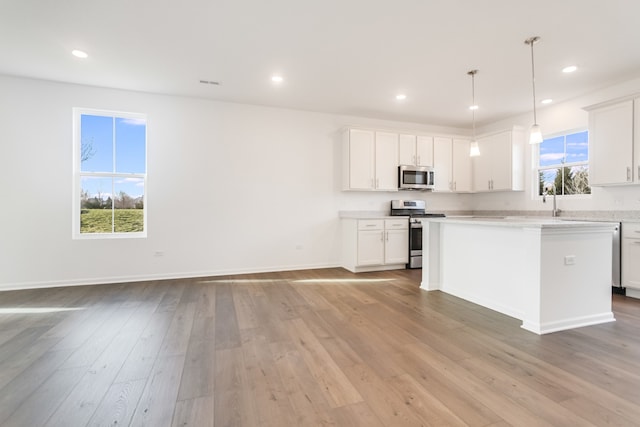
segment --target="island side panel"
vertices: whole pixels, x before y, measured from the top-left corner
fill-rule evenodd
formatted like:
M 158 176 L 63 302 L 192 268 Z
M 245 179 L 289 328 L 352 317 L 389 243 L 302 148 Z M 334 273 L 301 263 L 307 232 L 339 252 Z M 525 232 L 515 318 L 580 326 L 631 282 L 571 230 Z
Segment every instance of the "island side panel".
M 566 230 L 560 229 L 542 229 L 542 264 L 540 317 L 539 325 L 533 327 L 535 332 L 542 334 L 596 324 L 614 321 L 611 302 L 612 235 L 614 229 L 605 227 L 599 228 L 590 228 Z
M 441 223 L 441 276 L 440 290 L 521 320 L 526 312 L 535 312 L 536 299 L 531 297 L 531 290 L 538 288 L 539 268 L 539 259 L 527 259 L 527 254 L 536 253 L 536 236 L 525 232 L 521 227 L 510 227 L 470 224 Z
M 423 261 L 421 289 L 431 291 L 440 289 L 441 277 L 440 278 L 441 268 L 440 245 L 441 235 L 440 230 L 441 228 L 440 223 L 427 220 L 422 220 L 423 228 L 423 240 L 422 251 Z

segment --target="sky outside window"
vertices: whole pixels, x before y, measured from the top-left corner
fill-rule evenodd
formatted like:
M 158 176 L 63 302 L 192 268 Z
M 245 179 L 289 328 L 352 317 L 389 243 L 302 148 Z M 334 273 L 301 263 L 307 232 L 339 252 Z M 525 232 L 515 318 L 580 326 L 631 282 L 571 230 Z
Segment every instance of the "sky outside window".
M 81 162 L 81 172 L 132 173 L 144 174 L 146 170 L 145 152 L 146 122 L 142 119 L 111 117 L 92 115 L 81 115 L 81 140 L 87 159 Z M 142 197 L 144 193 L 144 183 L 141 179 L 117 177 L 113 179 L 113 186 L 110 179 L 86 177 L 82 181 L 82 189 L 88 193 L 89 197 L 99 197 L 105 200 L 113 196 L 114 186 L 116 195 L 121 191 L 134 198 Z

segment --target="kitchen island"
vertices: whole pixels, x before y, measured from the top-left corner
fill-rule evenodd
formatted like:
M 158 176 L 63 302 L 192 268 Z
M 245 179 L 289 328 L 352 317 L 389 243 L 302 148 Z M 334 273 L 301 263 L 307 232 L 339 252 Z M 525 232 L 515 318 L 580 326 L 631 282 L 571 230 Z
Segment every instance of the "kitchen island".
M 522 320 L 522 328 L 540 334 L 614 321 L 611 305 L 612 238 L 615 225 L 601 222 L 567 221 L 551 218 L 508 217 L 504 218 L 452 217 L 423 219 L 423 267 L 421 288 L 430 291 L 439 290 L 513 317 Z

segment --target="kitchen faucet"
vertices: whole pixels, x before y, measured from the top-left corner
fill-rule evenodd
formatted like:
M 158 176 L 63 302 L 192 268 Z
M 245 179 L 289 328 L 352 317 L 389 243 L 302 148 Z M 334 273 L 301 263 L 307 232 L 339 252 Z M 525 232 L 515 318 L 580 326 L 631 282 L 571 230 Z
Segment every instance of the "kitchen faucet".
M 546 197 L 549 193 L 550 190 L 554 191 L 553 192 L 553 203 L 552 216 L 554 217 L 558 217 L 561 209 L 557 209 L 556 198 L 556 188 L 555 183 L 550 186 L 549 185 L 543 193 L 543 197 L 542 199 L 543 203 L 546 203 Z

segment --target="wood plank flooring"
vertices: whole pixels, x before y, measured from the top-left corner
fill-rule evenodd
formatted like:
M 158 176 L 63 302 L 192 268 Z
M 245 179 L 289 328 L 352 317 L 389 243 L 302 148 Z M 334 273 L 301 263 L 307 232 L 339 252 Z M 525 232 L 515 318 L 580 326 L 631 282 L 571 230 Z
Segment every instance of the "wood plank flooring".
M 519 321 L 440 292 L 420 291 L 420 270 L 352 274 L 341 269 L 316 270 L 122 284 L 0 292 L 0 425 L 5 426 L 363 426 L 636 426 L 640 424 L 640 301 L 617 295 L 612 296 L 617 322 L 540 336 L 521 330 Z

